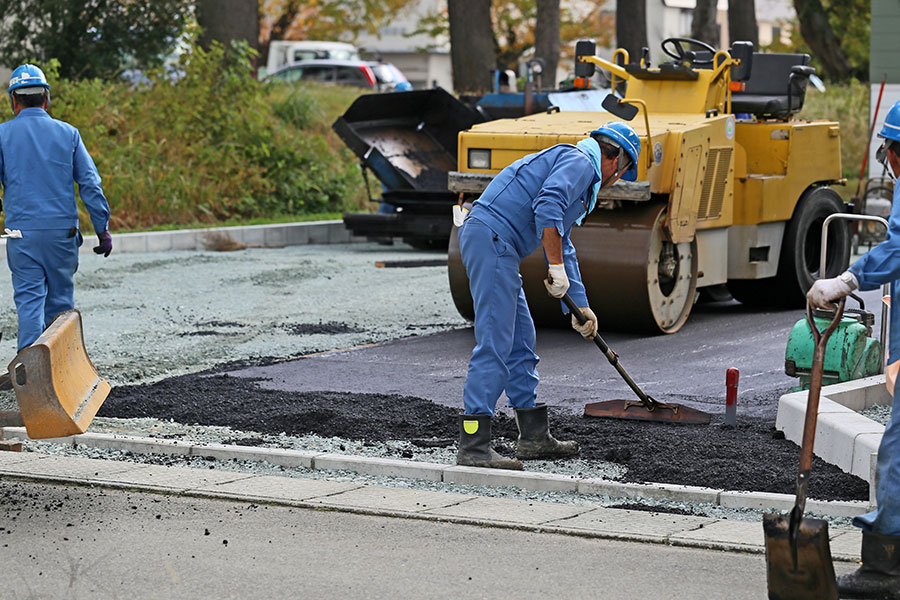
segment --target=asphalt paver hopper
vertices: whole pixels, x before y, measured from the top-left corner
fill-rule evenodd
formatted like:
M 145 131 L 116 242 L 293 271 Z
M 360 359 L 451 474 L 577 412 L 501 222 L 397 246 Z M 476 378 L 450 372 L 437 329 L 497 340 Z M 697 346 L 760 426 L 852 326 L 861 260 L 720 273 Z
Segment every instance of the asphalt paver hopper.
M 660 402 L 643 392 L 621 365 L 618 355 L 608 346 L 598 332 L 593 340 L 631 389 L 638 397 L 640 401 L 615 400 L 586 404 L 584 416 L 608 418 L 690 424 L 709 424 L 710 414 L 681 405 Z M 569 295 L 565 293 L 563 300 L 578 322 L 583 324 L 586 320 L 582 312 Z
M 9 364 L 8 369 L 23 421 L 29 437 L 35 439 L 69 436 L 85 432 L 110 391 L 110 385 L 98 372 L 88 356 L 84 345 L 81 315 L 77 309 L 58 314 L 47 328 L 33 344 L 21 350 Z
M 811 308 L 807 306 L 807 318 L 815 340 L 815 346 L 801 447 L 794 506 L 789 515 L 766 513 L 763 520 L 766 551 L 768 594 L 769 600 L 838 600 L 834 570 L 830 551 L 827 521 L 803 517 L 809 484 L 818 411 L 828 339 L 841 321 L 845 300 L 842 299 L 829 326 L 821 333 L 817 326 Z

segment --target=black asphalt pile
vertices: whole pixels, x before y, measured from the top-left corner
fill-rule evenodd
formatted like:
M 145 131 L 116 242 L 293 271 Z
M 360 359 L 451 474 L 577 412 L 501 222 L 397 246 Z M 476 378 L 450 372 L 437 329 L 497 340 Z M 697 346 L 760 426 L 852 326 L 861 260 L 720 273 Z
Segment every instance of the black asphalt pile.
M 255 380 L 224 375 L 191 374 L 140 386 L 116 386 L 99 412 L 99 416 L 125 418 L 148 417 L 173 420 L 182 424 L 227 426 L 239 431 L 295 435 L 313 434 L 376 443 L 388 440 L 405 440 L 422 445 L 448 445 L 458 437 L 458 410 L 411 396 L 325 392 L 286 392 L 260 389 Z M 737 428 L 724 427 L 716 418 L 707 426 L 663 424 L 591 418 L 551 413 L 552 432 L 560 439 L 575 439 L 582 445 L 581 459 L 614 462 L 627 467 L 626 481 L 681 484 L 731 490 L 757 491 L 793 494 L 800 449 L 775 431 L 771 419 L 743 418 Z M 813 465 L 809 497 L 827 500 L 868 500 L 868 483 L 816 458 Z M 511 453 L 517 433 L 513 419 L 499 414 L 493 425 L 499 452 Z M 259 444 L 250 434 L 245 438 L 235 437 L 234 443 Z

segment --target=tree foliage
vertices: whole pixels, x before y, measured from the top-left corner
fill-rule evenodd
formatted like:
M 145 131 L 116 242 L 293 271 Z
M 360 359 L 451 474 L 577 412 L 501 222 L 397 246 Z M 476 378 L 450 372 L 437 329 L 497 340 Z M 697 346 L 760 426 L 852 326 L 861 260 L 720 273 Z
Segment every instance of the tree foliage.
M 534 49 L 537 14 L 537 0 L 491 0 L 491 10 L 495 48 L 497 53 L 497 67 L 503 69 L 515 69 L 520 59 Z M 585 38 L 594 38 L 600 46 L 612 45 L 615 19 L 613 12 L 604 9 L 600 3 L 587 3 L 574 0 L 560 0 L 560 47 L 561 55 L 570 59 L 574 56 L 574 41 Z M 448 21 L 446 7 L 427 15 L 420 20 L 418 29 L 412 33 L 423 34 L 436 38 L 448 35 Z
M 399 12 L 412 4 L 414 0 L 259 0 L 260 40 L 259 46 L 263 65 L 268 51 L 270 40 L 339 40 L 353 42 L 362 33 L 374 34 Z
M 831 80 L 838 81 L 853 77 L 863 80 L 868 80 L 869 47 L 871 8 L 870 0 L 794 0 L 798 17 L 792 30 L 791 43 L 786 45 L 776 41 L 768 48 L 773 51 L 809 52 L 813 57 L 813 64 L 823 76 Z
M 147 84 L 135 87 L 123 81 L 92 79 L 69 80 L 58 77 L 56 59 L 42 65 L 54 92 L 51 114 L 78 127 L 103 179 L 103 187 L 110 202 L 112 230 L 168 224 L 213 223 L 231 219 L 273 218 L 277 216 L 339 211 L 364 195 L 357 161 L 329 128 L 335 110 L 323 111 L 316 91 L 306 87 L 263 83 L 254 78 L 251 64 L 254 53 L 245 42 L 225 47 L 213 41 L 208 51 L 195 44 L 180 57 L 181 77 L 174 82 L 163 69 L 146 71 Z M 359 90 L 329 86 L 321 92 L 340 100 L 341 112 Z M 82 224 L 89 228 L 89 220 L 82 214 Z
M 111 76 L 119 72 L 126 63 L 141 68 L 158 64 L 175 43 L 190 17 L 191 0 L 0 0 L 0 12 L 4 17 L 0 22 L 0 53 L 8 67 L 31 60 L 46 61 L 58 58 L 60 75 L 69 78 Z

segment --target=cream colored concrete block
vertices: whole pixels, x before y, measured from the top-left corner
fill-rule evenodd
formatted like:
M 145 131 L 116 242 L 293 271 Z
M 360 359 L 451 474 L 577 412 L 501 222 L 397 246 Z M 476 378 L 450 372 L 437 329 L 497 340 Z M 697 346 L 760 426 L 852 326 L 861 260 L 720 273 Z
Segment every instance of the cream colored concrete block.
M 470 496 L 444 492 L 373 486 L 365 486 L 337 494 L 331 495 L 313 500 L 329 506 L 355 507 L 381 510 L 411 512 L 420 512 L 453 506 L 471 500 L 475 496 Z
M 361 487 L 358 483 L 328 481 L 276 476 L 252 476 L 230 481 L 214 482 L 194 488 L 194 491 L 206 492 L 212 495 L 219 495 L 263 500 L 298 501 L 305 501 L 316 498 L 338 494 Z
M 592 510 L 588 507 L 568 504 L 521 500 L 508 498 L 479 497 L 451 506 L 426 510 L 428 514 L 449 516 L 480 520 L 510 522 L 535 525 L 548 523 L 567 526 L 568 519 Z M 562 524 L 559 520 L 566 520 Z
M 713 524 L 717 519 L 638 511 L 608 508 L 598 508 L 563 521 L 547 523 L 571 529 L 583 529 L 607 535 L 624 537 L 637 536 L 648 539 L 657 539 L 662 540 L 674 535 L 683 533 Z

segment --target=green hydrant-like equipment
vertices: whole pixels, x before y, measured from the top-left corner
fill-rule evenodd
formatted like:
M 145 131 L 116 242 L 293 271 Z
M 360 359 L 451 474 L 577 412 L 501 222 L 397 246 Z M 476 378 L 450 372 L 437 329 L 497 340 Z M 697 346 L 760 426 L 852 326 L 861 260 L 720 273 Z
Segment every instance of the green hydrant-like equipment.
M 876 375 L 883 372 L 882 344 L 871 335 L 874 322 L 874 314 L 866 310 L 863 301 L 854 294 L 850 294 L 859 304 L 859 309 L 846 309 L 836 329 L 828 340 L 826 349 L 823 380 L 822 386 Z M 808 390 L 814 349 L 814 339 L 806 318 L 801 318 L 793 327 L 788 338 L 785 355 L 785 373 L 792 377 L 799 377 L 799 386 L 791 389 L 793 391 Z M 834 311 L 822 310 L 814 310 L 813 315 L 817 325 L 822 329 L 828 326 L 834 315 Z

